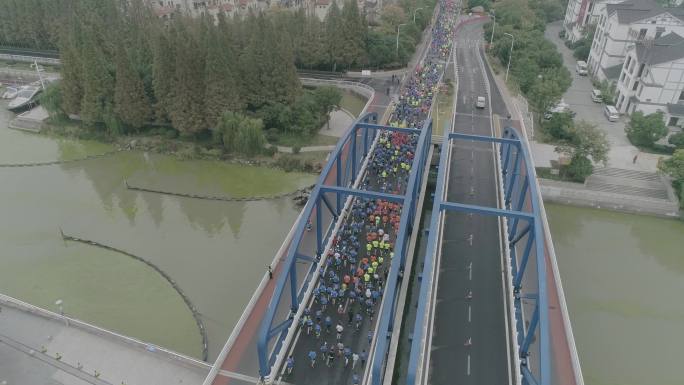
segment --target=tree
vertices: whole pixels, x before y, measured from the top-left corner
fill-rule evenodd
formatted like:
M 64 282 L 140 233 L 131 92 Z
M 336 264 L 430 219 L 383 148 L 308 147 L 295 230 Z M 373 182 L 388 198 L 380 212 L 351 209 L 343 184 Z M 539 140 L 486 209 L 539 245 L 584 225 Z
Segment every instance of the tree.
M 627 135 L 632 144 L 636 146 L 652 147 L 655 142 L 667 135 L 668 131 L 663 119 L 663 112 L 659 111 L 646 115 L 642 111 L 637 111 L 632 114 L 629 122 L 625 129 Z
M 659 169 L 672 177 L 677 180 L 684 182 L 684 149 L 677 149 L 674 153 L 669 159 L 663 160 L 658 165 Z
M 236 148 L 237 137 L 240 125 L 242 123 L 243 117 L 241 114 L 229 111 L 223 113 L 214 131 L 214 139 L 216 143 L 222 145 L 225 151 L 229 152 L 233 152 Z
M 156 122 L 167 122 L 171 120 L 170 113 L 173 107 L 173 94 L 175 74 L 175 46 L 170 43 L 169 39 L 176 40 L 173 28 L 170 33 L 170 37 L 167 37 L 165 33 L 159 32 L 154 37 L 152 45 L 153 56 L 152 61 L 153 90 L 156 103 L 154 106 Z
M 350 67 L 355 64 L 364 62 L 365 34 L 366 28 L 362 15 L 360 14 L 356 0 L 348 0 L 345 4 L 342 14 L 342 27 L 341 31 L 342 39 L 342 53 L 341 57 L 343 65 Z
M 610 146 L 605 133 L 597 128 L 596 126 L 585 121 L 579 121 L 569 128 L 569 132 L 570 139 L 565 141 L 560 145 L 556 147 L 556 151 L 574 157 L 590 158 L 595 163 L 601 162 L 605 164 L 608 160 L 607 156 L 610 148 Z
M 97 44 L 94 37 L 94 32 L 86 32 L 84 42 L 82 66 L 83 80 L 83 95 L 80 108 L 80 115 L 83 121 L 87 125 L 92 125 L 99 122 L 103 122 L 106 118 L 105 114 L 111 112 L 113 88 L 113 80 L 107 64 L 107 59 L 104 52 Z
M 118 119 L 125 124 L 133 128 L 138 129 L 150 120 L 151 116 L 150 105 L 145 92 L 142 80 L 138 74 L 134 71 L 126 49 L 120 44 L 116 58 L 116 81 L 114 95 L 114 110 Z
M 407 23 L 407 17 L 405 12 L 403 8 L 398 5 L 394 4 L 390 4 L 385 6 L 384 6 L 381 12 L 382 27 L 385 32 L 390 33 L 396 33 L 396 30 L 399 24 Z
M 328 62 L 332 64 L 332 70 L 336 72 L 336 65 L 343 62 L 343 39 L 341 33 L 343 20 L 342 20 L 339 9 L 335 0 L 333 0 L 325 20 L 325 27 L 327 47 L 326 51 L 328 58 Z
M 175 42 L 175 84 L 170 113 L 172 123 L 183 135 L 190 136 L 195 134 L 206 128 L 205 119 L 204 80 L 205 58 L 203 46 L 200 42 L 201 28 L 192 30 L 193 25 L 191 20 L 181 20 L 174 23 L 177 29 Z
M 333 87 L 318 87 L 314 92 L 314 97 L 317 104 L 321 112 L 325 117 L 327 127 L 329 130 L 330 113 L 336 109 L 338 109 L 342 99 L 342 95 L 339 90 Z
M 570 113 L 565 112 L 561 113 L 553 113 L 551 117 L 548 121 L 543 122 L 542 126 L 545 132 L 555 139 L 564 140 L 568 140 L 572 139 L 571 135 L 571 131 L 574 125 L 573 119 Z
M 63 118 L 67 116 L 63 109 L 63 97 L 60 83 L 52 83 L 41 93 L 39 98 L 41 107 L 42 106 L 45 108 L 51 116 L 58 118 Z
M 570 163 L 564 170 L 567 176 L 568 176 L 573 180 L 579 182 L 583 182 L 588 176 L 592 174 L 593 170 L 593 165 L 589 159 L 578 155 L 574 155 L 571 159 Z
M 215 27 L 209 25 L 209 31 L 207 45 L 207 54 L 205 66 L 205 77 L 206 87 L 205 91 L 206 111 L 206 120 L 209 127 L 215 126 L 218 122 L 221 115 L 226 111 L 240 111 L 243 107 L 236 77 L 236 63 L 232 60 L 235 56 L 231 47 L 227 45 L 225 40 L 221 39 Z
M 260 119 L 244 118 L 240 126 L 237 137 L 237 150 L 238 152 L 248 156 L 253 156 L 261 152 L 266 142 L 263 132 L 263 123 Z
M 678 133 L 671 135 L 668 139 L 668 143 L 675 146 L 680 149 L 684 148 L 684 132 L 678 132 Z
M 249 156 L 253 156 L 261 152 L 266 142 L 263 132 L 263 123 L 261 119 L 256 119 L 247 117 L 242 114 L 233 112 L 225 112 L 222 116 L 214 132 L 214 138 L 216 143 L 221 144 L 227 152 L 237 152 Z
M 571 82 L 569 72 L 562 66 L 557 68 L 544 71 L 538 76 L 528 93 L 528 99 L 535 110 L 539 113 L 543 113 L 558 102 L 565 91 L 569 86 Z

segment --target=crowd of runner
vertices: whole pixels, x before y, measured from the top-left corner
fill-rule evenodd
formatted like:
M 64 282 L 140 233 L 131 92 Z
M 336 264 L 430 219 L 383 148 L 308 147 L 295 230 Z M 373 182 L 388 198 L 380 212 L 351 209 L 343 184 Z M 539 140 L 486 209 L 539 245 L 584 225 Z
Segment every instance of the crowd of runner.
M 374 319 L 377 305 L 381 302 L 390 264 L 394 256 L 393 248 L 400 225 L 401 205 L 382 200 L 356 198 L 352 203 L 350 214 L 333 239 L 332 245 L 319 272 L 319 282 L 313 293 L 314 299 L 310 308 L 305 309 L 300 321 L 301 338 L 314 339 L 315 348 L 308 351 L 308 366 L 314 368 L 323 365 L 330 367 L 341 365 L 351 370 L 351 383 L 357 385 L 366 362 L 373 338 L 372 323 Z M 417 66 L 413 75 L 402 88 L 395 108 L 389 117 L 389 125 L 396 127 L 411 127 L 422 128 L 423 121 L 427 118 L 438 83 L 451 47 L 450 37 L 454 27 L 455 8 L 452 0 L 440 0 L 441 11 L 432 31 L 432 41 L 422 65 Z M 362 188 L 401 195 L 406 187 L 415 153 L 418 135 L 398 132 L 382 131 L 371 155 Z M 289 356 L 286 362 L 286 374 L 291 374 L 295 366 L 294 356 Z

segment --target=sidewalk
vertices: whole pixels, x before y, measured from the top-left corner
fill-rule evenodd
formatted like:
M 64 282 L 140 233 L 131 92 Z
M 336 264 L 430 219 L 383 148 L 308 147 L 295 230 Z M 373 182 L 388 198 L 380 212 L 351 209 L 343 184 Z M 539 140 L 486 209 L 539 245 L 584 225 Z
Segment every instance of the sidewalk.
M 150 344 L 147 350 L 115 339 L 93 334 L 74 326 L 67 326 L 65 322 L 26 312 L 10 306 L 2 306 L 0 317 L 0 381 L 7 381 L 7 384 L 54 384 L 73 385 L 96 384 L 169 384 L 173 383 L 200 384 L 208 372 L 209 368 L 194 367 L 155 353 L 156 348 Z M 95 371 L 101 374 L 96 378 Z

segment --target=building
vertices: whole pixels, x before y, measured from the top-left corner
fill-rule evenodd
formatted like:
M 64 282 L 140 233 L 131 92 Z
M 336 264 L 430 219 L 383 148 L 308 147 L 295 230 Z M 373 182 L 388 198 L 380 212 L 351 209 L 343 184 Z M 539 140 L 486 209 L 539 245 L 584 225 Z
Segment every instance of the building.
M 684 35 L 684 8 L 679 7 L 669 8 L 664 8 L 652 0 L 629 0 L 615 4 L 606 4 L 598 18 L 594 38 L 588 60 L 589 72 L 599 81 L 606 80 L 613 81 L 617 80 L 625 61 L 628 48 L 636 43 L 655 39 L 670 32 L 674 32 L 681 36 Z
M 672 32 L 652 40 L 641 41 L 630 46 L 627 50 L 626 58 L 620 72 L 616 87 L 617 93 L 615 105 L 619 112 L 629 114 L 638 111 L 648 114 L 661 110 L 665 115 L 665 122 L 670 126 L 681 125 L 684 121 L 684 38 L 676 33 Z
M 266 0 L 206 0 L 202 1 L 194 0 L 148 0 L 156 14 L 162 18 L 171 18 L 175 12 L 181 12 L 192 15 L 198 15 L 204 12 L 210 15 L 216 16 L 219 12 L 223 12 L 230 16 L 235 14 L 244 15 L 250 10 L 254 11 L 266 9 L 270 6 L 270 1 Z

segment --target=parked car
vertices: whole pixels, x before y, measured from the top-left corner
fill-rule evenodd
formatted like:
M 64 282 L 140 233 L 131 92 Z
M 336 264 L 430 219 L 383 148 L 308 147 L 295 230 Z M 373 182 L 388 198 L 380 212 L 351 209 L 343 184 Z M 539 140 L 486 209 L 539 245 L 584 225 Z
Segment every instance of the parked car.
M 551 108 L 544 113 L 543 117 L 545 120 L 549 120 L 554 115 L 552 114 L 563 113 L 569 113 L 573 118 L 576 114 L 576 113 L 570 109 L 569 105 L 562 100 L 561 101 Z
M 603 99 L 601 91 L 597 89 L 593 89 L 591 93 L 591 97 L 592 101 L 599 103 L 603 102 Z
M 576 73 L 580 75 L 581 76 L 586 76 L 588 73 L 587 68 L 587 63 L 584 61 L 578 61 L 576 65 Z
M 610 105 L 606 105 L 604 109 L 604 113 L 606 117 L 610 122 L 614 122 L 618 120 L 620 115 L 616 108 L 614 106 Z
M 486 106 L 486 101 L 484 96 L 478 96 L 475 104 L 476 108 L 484 109 Z

